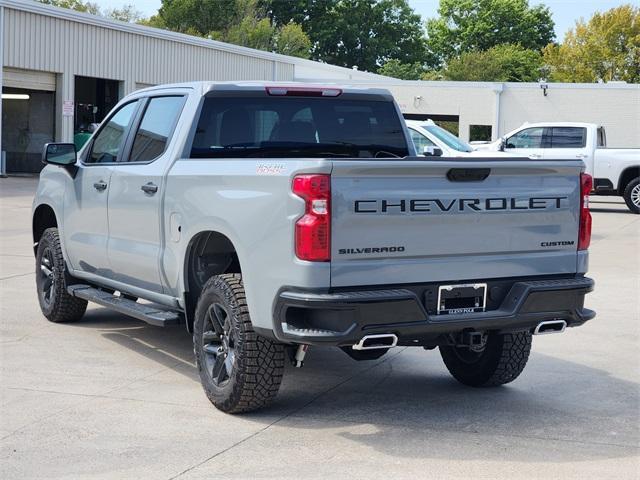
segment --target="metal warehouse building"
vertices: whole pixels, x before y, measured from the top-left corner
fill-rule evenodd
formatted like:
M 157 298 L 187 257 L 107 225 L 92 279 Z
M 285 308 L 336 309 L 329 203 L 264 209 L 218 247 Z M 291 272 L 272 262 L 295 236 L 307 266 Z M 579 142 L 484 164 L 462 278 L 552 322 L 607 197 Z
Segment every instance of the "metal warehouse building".
M 164 83 L 197 80 L 257 80 L 339 82 L 360 85 L 375 85 L 390 88 L 406 115 L 415 118 L 457 122 L 460 137 L 467 140 L 478 132 L 487 139 L 494 138 L 527 121 L 589 121 L 602 124 L 607 128 L 609 144 L 613 146 L 638 146 L 640 142 L 640 85 L 614 84 L 549 84 L 545 90 L 538 84 L 447 82 L 405 82 L 369 73 L 251 49 L 162 30 L 116 21 L 24 0 L 0 0 L 2 116 L 0 147 L 8 172 L 37 172 L 41 169 L 40 156 L 43 144 L 52 141 L 73 141 L 74 136 L 85 134 L 92 124 L 99 123 L 122 96 L 142 87 Z
M 614 147 L 640 147 L 640 85 L 622 83 L 590 84 L 551 83 L 437 82 L 415 82 L 387 80 L 385 85 L 394 95 L 406 117 L 419 119 L 428 118 L 459 123 L 459 137 L 466 141 L 495 139 L 527 122 L 569 121 L 595 123 L 605 126 L 608 145 Z M 474 131 L 476 135 L 485 133 L 485 138 L 472 137 Z
M 93 123 L 99 123 L 122 96 L 140 88 L 158 84 L 196 80 L 264 80 L 291 81 L 298 79 L 327 77 L 343 81 L 364 80 L 378 76 L 366 73 L 171 32 L 112 20 L 29 1 L 0 1 L 0 13 L 2 69 L 2 130 L 1 147 L 8 172 L 38 172 L 41 168 L 40 157 L 43 144 L 52 141 L 72 141 L 75 134 L 85 131 Z

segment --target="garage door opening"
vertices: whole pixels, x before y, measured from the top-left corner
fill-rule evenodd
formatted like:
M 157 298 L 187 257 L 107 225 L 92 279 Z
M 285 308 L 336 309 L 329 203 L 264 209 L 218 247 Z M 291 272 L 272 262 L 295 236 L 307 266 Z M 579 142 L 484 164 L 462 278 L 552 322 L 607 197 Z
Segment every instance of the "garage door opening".
M 492 125 L 469 125 L 469 142 L 490 142 L 492 139 Z
M 43 166 L 41 162 L 43 144 L 54 141 L 54 116 L 55 96 L 54 92 L 4 87 L 2 91 L 2 149 L 5 155 L 7 173 L 39 173 Z
M 97 126 L 117 103 L 120 97 L 120 82 L 115 80 L 110 80 L 99 78 L 75 76 L 75 101 L 74 124 L 74 142 L 78 149 L 83 145 Z

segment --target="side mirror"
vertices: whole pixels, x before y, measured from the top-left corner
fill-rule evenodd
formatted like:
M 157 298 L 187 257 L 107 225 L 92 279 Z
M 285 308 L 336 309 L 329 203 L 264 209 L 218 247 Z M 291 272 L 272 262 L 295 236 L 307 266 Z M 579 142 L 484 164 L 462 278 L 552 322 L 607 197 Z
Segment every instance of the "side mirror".
M 72 143 L 48 143 L 44 146 L 42 158 L 43 163 L 66 167 L 75 165 L 77 161 L 77 157 L 75 145 Z
M 433 146 L 425 146 L 423 150 L 423 155 L 426 156 L 442 156 L 443 152 L 441 148 Z
M 499 147 L 499 151 L 504 151 L 506 147 L 506 140 L 503 136 L 500 140 Z

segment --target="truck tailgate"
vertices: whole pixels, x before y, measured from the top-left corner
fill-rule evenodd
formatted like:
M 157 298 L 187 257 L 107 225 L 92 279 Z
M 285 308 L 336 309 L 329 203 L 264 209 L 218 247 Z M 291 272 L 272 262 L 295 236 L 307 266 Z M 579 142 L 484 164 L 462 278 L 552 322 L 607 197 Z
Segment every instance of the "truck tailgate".
M 581 161 L 533 161 L 529 159 L 473 160 L 426 159 L 418 157 L 414 159 L 367 161 L 347 160 L 334 162 L 332 171 L 331 282 L 333 287 L 363 285 L 416 283 L 546 275 L 575 273 L 577 268 L 577 245 L 580 203 L 580 172 L 584 167 Z

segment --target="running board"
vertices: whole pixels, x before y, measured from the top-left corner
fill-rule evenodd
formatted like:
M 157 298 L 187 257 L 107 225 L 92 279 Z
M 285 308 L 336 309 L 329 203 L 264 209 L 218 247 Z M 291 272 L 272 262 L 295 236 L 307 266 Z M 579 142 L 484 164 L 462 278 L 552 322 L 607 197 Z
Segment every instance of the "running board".
M 115 296 L 110 293 L 88 285 L 70 285 L 67 290 L 70 295 L 98 304 L 107 308 L 143 321 L 154 326 L 160 326 L 177 325 L 183 323 L 179 313 L 168 309 L 156 304 L 147 304 L 139 303 L 127 298 Z

